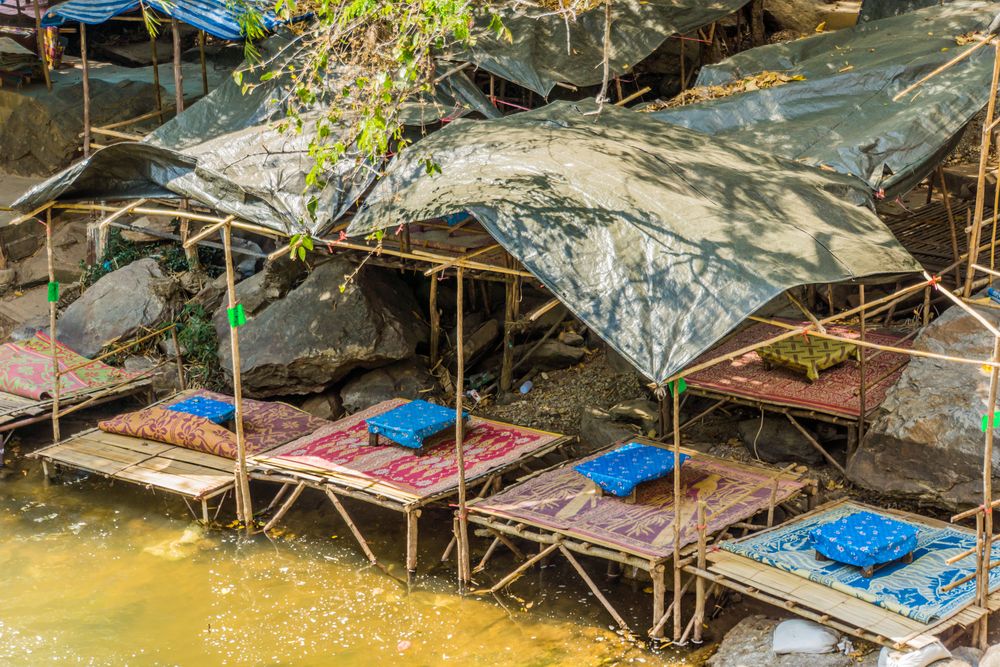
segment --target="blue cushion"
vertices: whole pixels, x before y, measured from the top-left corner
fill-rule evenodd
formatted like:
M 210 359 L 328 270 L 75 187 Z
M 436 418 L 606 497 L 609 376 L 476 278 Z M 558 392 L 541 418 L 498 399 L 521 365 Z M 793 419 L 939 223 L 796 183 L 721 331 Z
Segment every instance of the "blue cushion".
M 816 551 L 834 561 L 866 568 L 898 560 L 916 549 L 918 529 L 913 526 L 872 512 L 860 511 L 817 527 L 811 531 L 810 536 Z
M 597 484 L 604 492 L 617 496 L 628 496 L 639 483 L 667 476 L 675 467 L 673 452 L 664 448 L 631 442 L 603 455 L 574 466 L 575 470 Z M 680 465 L 690 457 L 685 454 L 680 454 Z
M 199 416 L 221 425 L 235 417 L 235 409 L 232 404 L 199 396 L 196 396 L 171 405 L 167 409 Z
M 366 420 L 369 433 L 383 436 L 395 443 L 413 449 L 418 449 L 423 446 L 425 440 L 455 425 L 455 410 L 420 400 L 415 400 Z M 463 412 L 463 419 L 468 419 L 468 413 Z

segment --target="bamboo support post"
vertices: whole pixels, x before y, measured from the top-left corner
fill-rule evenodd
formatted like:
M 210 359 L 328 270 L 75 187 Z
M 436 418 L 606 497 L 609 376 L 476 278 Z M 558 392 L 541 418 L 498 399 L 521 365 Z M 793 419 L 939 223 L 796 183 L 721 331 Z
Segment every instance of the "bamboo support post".
M 847 477 L 846 471 L 844 469 L 806 429 L 800 425 L 796 419 L 790 413 L 784 413 L 787 419 L 803 436 L 809 443 L 815 449 L 834 467 L 838 470 L 842 476 Z
M 151 63 L 153 79 L 154 97 L 156 109 L 156 115 L 160 124 L 164 123 L 163 107 L 159 69 L 156 35 L 150 32 Z
M 456 313 L 457 324 L 456 347 L 457 366 L 455 391 L 456 411 L 455 439 L 456 445 L 456 463 L 458 475 L 458 535 L 458 568 L 459 587 L 462 592 L 471 579 L 471 564 L 468 531 L 468 512 L 466 504 L 466 482 L 464 464 L 464 428 L 463 409 L 464 387 L 464 310 L 463 296 L 464 290 L 464 270 L 459 266 L 457 274 Z
M 239 519 L 245 524 L 248 536 L 252 530 L 252 521 L 253 517 L 246 460 L 246 444 L 243 419 L 241 367 L 238 326 L 230 326 L 230 337 L 232 360 L 233 384 L 237 449 L 237 457 L 235 475 L 237 488 L 235 493 L 238 503 Z M 231 227 L 227 224 L 223 230 L 223 235 L 228 297 L 228 308 L 233 309 L 237 308 L 238 303 L 235 282 L 235 273 L 233 267 L 231 240 Z
M 655 628 L 657 620 L 663 616 L 664 612 L 666 596 L 666 568 L 662 563 L 658 563 L 650 567 L 650 575 L 652 582 L 653 608 L 653 624 Z M 650 635 L 655 639 L 663 639 L 662 627 L 658 630 L 656 635 Z
M 560 547 L 561 541 L 557 539 L 533 556 L 522 563 L 490 588 L 487 592 L 491 594 L 495 593 L 518 578 L 522 573 Z
M 604 595 L 570 551 L 559 542 L 557 545 L 560 551 L 569 562 L 591 590 L 594 595 L 611 615 L 623 631 L 628 635 L 632 634 L 631 630 L 625 621 Z
M 178 386 L 182 391 L 186 389 L 186 385 L 183 361 L 182 355 L 175 324 L 175 326 L 171 327 L 171 338 L 174 349 L 176 367 L 178 375 Z
M 668 607 L 664 613 L 649 632 L 650 636 L 655 637 L 659 635 L 663 630 L 668 622 L 673 616 L 676 605 L 676 598 Z M 685 594 L 695 579 L 690 577 L 681 590 L 681 595 Z
M 184 249 L 189 249 L 212 234 L 216 232 L 225 225 L 227 225 L 235 220 L 235 216 L 231 215 L 224 219 L 201 230 L 196 234 L 187 238 L 183 243 Z
M 57 352 L 57 302 L 50 297 L 49 306 L 49 316 L 52 370 L 53 370 L 52 421 L 53 443 L 58 443 L 61 439 L 59 417 L 60 386 L 61 382 Z M 55 278 L 52 239 L 52 229 L 53 223 L 52 219 L 51 208 L 46 210 L 46 252 L 48 273 L 50 285 L 55 283 Z
M 295 487 L 287 499 L 269 521 L 265 525 L 262 529 L 262 532 L 266 533 L 272 529 L 285 515 L 291 508 L 305 489 L 305 482 L 299 482 Z
M 52 84 L 49 66 L 49 61 L 46 51 L 44 41 L 44 35 L 41 22 L 41 14 L 42 14 L 38 0 L 33 0 L 33 5 L 36 35 L 36 42 L 43 68 L 43 73 L 47 89 L 52 91 Z
M 859 381 L 859 415 L 857 428 L 858 432 L 857 446 L 860 447 L 865 431 L 865 421 L 867 413 L 866 388 L 866 362 L 865 357 L 866 351 L 863 346 L 858 349 Z M 861 283 L 858 288 L 859 290 L 859 304 L 862 308 L 860 316 L 859 329 L 860 341 L 865 343 L 866 333 L 866 324 L 864 307 L 865 305 L 865 286 Z
M 1000 74 L 1000 42 L 994 45 L 994 58 L 990 90 L 991 92 L 987 106 L 986 116 L 982 132 L 978 170 L 973 225 L 969 244 L 970 254 L 966 271 L 965 286 L 963 296 L 967 297 L 971 295 L 974 270 L 973 266 L 979 258 L 973 254 L 972 249 L 978 248 L 981 241 L 982 226 L 985 202 L 985 179 L 992 137 L 989 126 L 995 118 L 996 102 L 996 91 Z
M 673 482 L 674 508 L 675 519 L 673 523 L 673 579 L 674 593 L 673 606 L 675 610 L 673 620 L 673 641 L 678 642 L 682 633 L 681 605 L 682 601 L 681 566 L 680 562 L 681 538 L 680 518 L 683 514 L 683 499 L 681 486 L 680 445 L 681 438 L 680 425 L 680 382 L 675 382 L 672 393 L 673 454 L 674 460 Z
M 207 96 L 209 93 L 209 83 L 208 79 L 205 47 L 206 41 L 206 35 L 204 31 L 199 31 L 198 36 L 199 55 L 200 61 L 203 95 Z
M 482 572 L 486 567 L 496 548 L 502 543 L 499 537 L 494 537 L 493 541 L 490 544 L 479 563 L 473 569 L 473 573 Z
M 958 264 L 960 261 L 960 251 L 958 241 L 957 228 L 951 203 L 950 194 L 945 179 L 943 168 L 939 165 L 937 170 L 940 186 L 942 198 L 944 204 L 949 227 L 950 239 L 954 260 L 956 264 L 954 272 L 955 276 L 955 287 L 961 286 L 961 273 Z
M 419 508 L 405 512 L 406 522 L 406 558 L 407 582 L 411 581 L 417 569 L 418 555 L 418 526 L 420 514 Z
M 521 294 L 521 278 L 517 276 L 506 277 L 505 284 L 505 311 L 500 386 L 501 391 L 510 391 L 513 380 L 513 342 L 512 329 L 519 318 Z
M 695 576 L 695 610 L 693 619 L 694 629 L 693 640 L 696 644 L 702 642 L 702 628 L 704 623 L 706 598 L 705 589 L 705 581 L 700 577 Z M 707 552 L 707 513 L 705 500 L 698 500 L 698 540 L 697 563 L 698 568 L 704 570 L 706 566 Z M 776 478 L 774 487 L 776 490 L 778 482 Z M 768 515 L 771 516 L 771 510 Z
M 987 425 L 985 437 L 983 473 L 983 507 L 992 507 L 993 445 L 995 425 L 994 420 L 1000 375 L 1000 369 L 995 367 L 991 369 L 988 401 L 987 406 Z M 983 548 L 979 566 L 976 571 L 977 581 L 980 591 L 978 603 L 981 608 L 988 609 L 989 583 L 993 534 L 992 511 L 983 511 Z M 988 614 L 982 617 L 979 629 L 981 648 L 986 649 L 988 641 Z M 1000 335 L 995 336 L 992 358 L 994 362 L 1000 361 Z M 996 73 L 994 75 L 994 88 L 990 99 L 995 100 Z M 1000 68 L 1000 45 L 998 47 L 996 64 Z
M 79 24 L 81 48 L 82 84 L 83 106 L 83 154 L 84 158 L 88 158 L 90 154 L 91 126 L 91 107 L 89 69 L 89 63 L 86 28 L 86 24 L 82 23 Z
M 324 491 L 342 519 L 344 520 L 352 534 L 361 547 L 366 557 L 372 565 L 380 566 L 377 559 L 368 544 L 366 540 L 348 513 L 335 493 L 328 488 L 324 488 Z
M 179 25 L 178 20 L 171 18 L 171 30 L 173 50 L 173 74 L 175 89 L 175 105 L 176 113 L 180 114 L 184 109 L 183 76 L 181 61 L 181 46 Z
M 439 359 L 440 337 L 441 332 L 440 323 L 440 314 L 438 308 L 438 279 L 436 275 L 431 278 L 429 301 L 430 335 L 430 362 L 432 367 L 437 365 Z

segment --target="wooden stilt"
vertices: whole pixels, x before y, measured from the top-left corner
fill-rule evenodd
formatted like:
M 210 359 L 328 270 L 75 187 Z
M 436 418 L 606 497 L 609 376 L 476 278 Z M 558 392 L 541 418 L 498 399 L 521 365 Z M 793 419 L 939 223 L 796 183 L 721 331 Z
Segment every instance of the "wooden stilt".
M 237 459 L 235 467 L 237 505 L 240 513 L 238 518 L 246 527 L 248 536 L 252 531 L 252 523 L 253 517 L 246 460 L 246 442 L 244 432 L 242 396 L 241 365 L 238 326 L 230 326 L 230 337 L 232 361 L 233 383 L 237 448 Z M 230 309 L 236 309 L 238 305 L 232 256 L 231 237 L 231 226 L 227 224 L 223 230 L 224 251 L 227 281 L 228 303 Z
M 86 28 L 86 24 L 80 22 L 79 26 L 81 46 L 81 54 L 83 109 L 83 154 L 84 158 L 89 157 L 91 148 L 91 106 L 89 72 L 89 63 Z
M 456 347 L 457 364 L 455 394 L 456 404 L 456 423 L 455 430 L 456 452 L 456 463 L 458 474 L 458 574 L 460 591 L 464 591 L 466 585 L 471 579 L 471 564 L 469 546 L 465 471 L 464 466 L 464 428 L 463 409 L 464 387 L 464 344 L 463 315 L 464 270 L 460 266 L 457 270 L 457 290 L 456 313 L 457 324 Z
M 705 580 L 701 577 L 695 575 L 695 612 L 693 618 L 693 641 L 700 644 L 702 640 L 702 630 L 704 623 L 706 598 L 705 589 Z M 698 500 L 698 544 L 697 561 L 699 569 L 704 570 L 706 566 L 707 552 L 707 512 L 705 500 Z M 777 489 L 777 478 L 773 488 Z M 773 516 L 771 511 L 768 516 Z
M 958 263 L 960 263 L 960 251 L 958 243 L 957 225 L 956 225 L 949 192 L 946 183 L 943 167 L 939 165 L 937 172 L 939 180 L 942 197 L 948 221 L 953 258 L 956 263 L 954 271 L 955 281 L 955 287 L 961 286 L 961 271 Z
M 570 563 L 579 575 L 589 587 L 594 595 L 611 615 L 625 633 L 628 635 L 632 634 L 631 630 L 625 621 L 617 611 L 610 603 L 573 555 L 571 551 L 564 547 L 561 543 L 557 543 L 559 550 Z
M 366 557 L 372 565 L 379 565 L 377 559 L 363 536 L 337 496 L 329 488 L 324 489 L 327 496 L 341 517 L 345 522 L 363 551 Z
M 163 106 L 160 79 L 158 65 L 158 57 L 156 36 L 150 32 L 151 61 L 153 78 L 154 96 L 158 120 L 161 125 L 164 121 Z
M 991 369 L 987 409 L 987 425 L 985 437 L 983 475 L 983 508 L 992 508 L 993 445 L 995 426 L 993 417 L 996 410 L 1000 370 L 995 367 Z M 983 511 L 983 547 L 977 570 L 977 583 L 980 590 L 978 604 L 984 609 L 988 609 L 989 585 L 993 531 L 992 511 Z M 985 650 L 988 645 L 988 614 L 984 614 L 980 622 L 980 647 Z M 1000 336 L 995 336 L 992 358 L 994 362 L 1000 361 Z M 1000 47 L 998 47 L 997 62 L 1000 67 Z M 995 100 L 995 88 L 991 97 Z
M 473 572 L 480 572 L 484 570 L 497 547 L 501 544 L 499 537 L 494 537 L 494 538 L 478 565 L 473 568 Z
M 438 310 L 438 275 L 432 275 L 431 278 L 429 304 L 430 332 L 430 362 L 432 367 L 438 363 L 439 359 L 440 335 L 441 331 L 440 324 L 440 314 Z
M 666 577 L 665 566 L 661 563 L 651 566 L 650 575 L 652 580 L 653 600 L 653 626 L 655 627 L 658 620 L 662 617 L 664 613 L 666 594 Z M 661 626 L 653 637 L 655 639 L 663 639 L 663 631 Z
M 929 324 L 931 315 L 931 287 L 929 286 L 924 289 L 923 311 L 922 316 L 922 326 L 925 327 Z
M 406 558 L 407 580 L 410 581 L 416 572 L 418 557 L 418 522 L 420 514 L 420 510 L 412 510 L 405 513 L 407 530 L 406 539 Z
M 537 554 L 528 559 L 491 587 L 487 592 L 494 593 L 512 582 L 519 577 L 522 573 L 560 547 L 561 541 L 557 539 L 554 542 L 543 549 Z
M 991 142 L 991 136 L 990 129 L 995 118 L 996 102 L 996 91 L 1000 74 L 1000 42 L 994 45 L 994 62 L 990 89 L 991 93 L 988 101 L 986 116 L 982 131 L 979 165 L 978 170 L 974 214 L 972 228 L 970 235 L 969 252 L 963 296 L 970 297 L 974 280 L 975 270 L 973 266 L 978 260 L 973 250 L 978 248 L 981 242 L 981 237 L 985 200 L 985 180 Z
M 305 489 L 305 483 L 300 481 L 296 486 L 288 498 L 270 520 L 266 524 L 261 531 L 266 533 L 272 529 L 285 515 L 291 508 Z
M 49 316 L 53 383 L 52 423 L 53 443 L 58 443 L 61 439 L 59 417 L 59 410 L 61 375 L 58 362 L 57 349 L 57 304 L 56 300 L 49 300 Z M 53 233 L 53 225 L 51 208 L 47 208 L 46 213 L 46 254 L 49 280 L 50 284 L 55 283 L 52 237 Z
M 47 89 L 51 91 L 52 85 L 48 59 L 44 43 L 44 36 L 41 21 L 41 11 L 38 0 L 33 0 L 33 4 L 36 34 L 36 41 L 40 59 L 42 60 L 43 68 L 43 73 Z
M 178 386 L 182 391 L 186 389 L 186 384 L 184 370 L 183 360 L 178 338 L 176 325 L 171 327 L 171 337 L 175 352 L 175 359 L 178 376 Z
M 682 631 L 681 607 L 682 603 L 681 566 L 680 560 L 681 544 L 681 536 L 680 519 L 683 515 L 683 497 L 681 485 L 680 444 L 681 435 L 680 428 L 680 390 L 679 381 L 674 383 L 672 395 L 673 451 L 675 466 L 673 472 L 674 513 L 675 519 L 673 523 L 674 532 L 673 567 L 673 576 L 674 594 L 673 605 L 674 609 L 673 638 L 675 642 L 679 641 Z
M 858 432 L 857 446 L 860 447 L 865 433 L 865 421 L 867 412 L 866 391 L 866 351 L 863 346 L 858 349 L 859 355 L 859 415 L 857 428 Z M 865 285 L 859 284 L 859 304 L 862 309 L 860 314 L 859 333 L 861 342 L 865 342 L 866 335 L 865 302 Z
M 846 478 L 846 472 L 842 466 L 820 445 L 810 433 L 799 424 L 791 414 L 785 413 L 786 417 L 789 421 L 824 458 Z
M 207 96 L 209 92 L 209 84 L 207 72 L 207 66 L 205 49 L 206 35 L 204 31 L 199 31 L 198 38 L 202 82 L 203 94 Z
M 505 286 L 505 310 L 503 344 L 500 384 L 501 391 L 510 391 L 513 380 L 513 351 L 512 330 L 518 319 L 520 308 L 521 277 L 517 276 L 511 276 L 506 279 Z
M 279 489 L 268 505 L 263 511 L 263 513 L 267 513 L 276 507 L 288 491 L 292 487 L 292 483 L 284 483 Z
M 176 19 L 171 19 L 171 29 L 173 48 L 173 71 L 175 90 L 175 103 L 176 113 L 180 114 L 184 109 L 183 74 L 181 60 L 181 46 L 179 24 Z

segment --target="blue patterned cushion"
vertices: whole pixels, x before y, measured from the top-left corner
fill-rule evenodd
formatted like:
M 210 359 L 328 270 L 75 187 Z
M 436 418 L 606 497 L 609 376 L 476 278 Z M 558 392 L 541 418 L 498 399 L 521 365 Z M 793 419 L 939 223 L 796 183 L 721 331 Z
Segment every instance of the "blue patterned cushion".
M 917 545 L 918 528 L 871 512 L 861 511 L 843 517 L 835 521 L 816 527 L 810 534 L 815 550 L 834 561 L 865 568 L 898 560 L 913 551 Z
M 227 402 L 196 396 L 166 407 L 170 410 L 190 414 L 205 418 L 212 422 L 221 425 L 235 417 L 235 407 Z
M 631 442 L 596 458 L 586 461 L 574 466 L 575 470 L 597 484 L 603 491 L 616 496 L 628 496 L 639 483 L 665 477 L 675 468 L 673 451 L 658 447 Z M 681 465 L 690 457 L 685 454 L 680 454 Z
M 366 420 L 369 433 L 380 435 L 400 445 L 417 450 L 423 446 L 425 440 L 455 425 L 456 420 L 454 409 L 419 400 L 414 400 L 408 403 Z M 463 419 L 468 419 L 468 413 L 463 412 Z

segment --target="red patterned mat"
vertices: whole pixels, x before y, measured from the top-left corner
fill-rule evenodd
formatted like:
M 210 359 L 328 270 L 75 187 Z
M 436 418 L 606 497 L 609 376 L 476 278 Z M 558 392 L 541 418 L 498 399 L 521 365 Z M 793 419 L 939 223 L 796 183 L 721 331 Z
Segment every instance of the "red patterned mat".
M 757 352 L 750 352 L 701 371 L 684 376 L 690 387 L 777 405 L 808 409 L 843 417 L 856 418 L 860 416 L 860 399 L 859 392 L 860 370 L 857 362 L 852 360 L 833 368 L 821 371 L 817 381 L 811 383 L 804 375 L 780 367 L 766 368 Z M 865 353 L 866 363 L 866 413 L 878 407 L 884 399 L 887 389 L 895 383 L 909 359 L 908 355 L 867 349 Z M 786 329 L 762 323 L 755 323 L 731 337 L 728 341 L 701 356 L 692 366 L 784 333 Z M 909 348 L 911 341 L 901 341 L 901 336 L 885 332 L 866 331 L 866 340 L 873 343 Z M 857 329 L 840 326 L 827 326 L 829 333 L 851 338 L 859 338 Z

